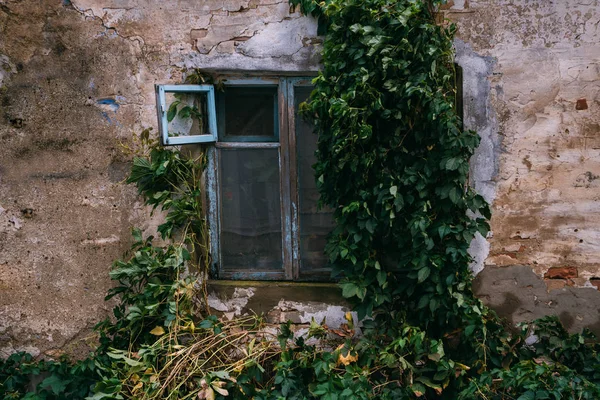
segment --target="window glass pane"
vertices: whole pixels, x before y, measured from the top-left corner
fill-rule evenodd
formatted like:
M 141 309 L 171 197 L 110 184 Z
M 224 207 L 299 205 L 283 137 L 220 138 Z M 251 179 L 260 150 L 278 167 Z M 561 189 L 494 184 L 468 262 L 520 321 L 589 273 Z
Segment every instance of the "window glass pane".
M 266 87 L 244 87 L 226 86 L 223 92 L 218 92 L 219 116 L 219 130 L 221 138 L 226 141 L 277 141 L 278 135 L 278 115 L 277 100 L 278 90 L 276 86 Z
M 317 148 L 317 136 L 313 131 L 313 127 L 302 119 L 298 114 L 299 104 L 307 100 L 312 90 L 312 87 L 296 87 L 294 94 L 296 116 L 295 121 L 295 126 L 298 168 L 299 215 L 300 235 L 300 276 L 320 271 L 329 272 L 324 267 L 328 260 L 324 253 L 327 235 L 333 228 L 333 211 L 329 208 L 318 209 L 319 194 L 316 185 L 314 173 L 312 166 L 316 161 L 315 152 Z
M 208 124 L 207 93 L 197 92 L 181 93 L 165 92 L 165 102 L 167 110 L 167 119 L 168 123 L 167 130 L 169 136 L 180 136 L 201 135 L 209 133 Z
M 279 149 L 220 149 L 220 173 L 221 229 L 220 236 L 222 263 L 224 270 L 243 270 L 247 271 L 282 270 L 282 247 L 279 163 Z

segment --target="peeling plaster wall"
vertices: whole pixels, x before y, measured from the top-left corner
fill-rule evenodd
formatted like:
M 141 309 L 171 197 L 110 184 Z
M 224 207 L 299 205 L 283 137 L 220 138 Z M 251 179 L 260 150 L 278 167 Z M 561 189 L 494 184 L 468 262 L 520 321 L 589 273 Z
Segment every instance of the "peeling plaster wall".
M 458 25 L 457 61 L 465 70 L 465 126 L 478 131 L 483 141 L 472 160 L 471 179 L 476 189 L 492 202 L 491 234 L 487 241 L 476 240 L 471 249 L 476 259 L 475 272 L 481 272 L 476 281 L 477 293 L 515 323 L 550 313 L 559 315 L 572 330 L 588 326 L 600 332 L 600 294 L 596 289 L 600 275 L 600 97 L 600 58 L 598 22 L 600 18 L 600 3 L 596 0 L 471 0 L 454 4 L 445 14 Z
M 318 68 L 321 39 L 316 36 L 316 21 L 290 12 L 287 0 L 126 1 L 73 0 L 25 2 L 14 0 L 0 0 L 0 356 L 19 350 L 56 355 L 63 351 L 85 355 L 92 325 L 108 315 L 113 305 L 102 301 L 111 284 L 108 274 L 111 263 L 129 247 L 131 226 L 141 227 L 149 234 L 154 232 L 156 223 L 140 203 L 133 188 L 121 183 L 129 171 L 129 158 L 122 154 L 120 142 L 127 143 L 145 127 L 156 127 L 154 83 L 182 83 L 182 68 L 259 71 L 314 71 Z
M 131 188 L 121 184 L 129 168 L 129 158 L 121 153 L 120 142 L 128 143 L 143 127 L 156 127 L 153 84 L 182 82 L 182 70 L 196 68 L 215 70 L 308 72 L 318 70 L 321 38 L 316 35 L 316 21 L 290 12 L 287 0 L 183 0 L 176 2 L 153 0 L 43 0 L 35 2 L 0 0 L 0 355 L 23 349 L 36 354 L 85 353 L 91 326 L 108 314 L 111 306 L 102 300 L 111 283 L 108 276 L 109 265 L 128 248 L 130 227 L 137 226 L 152 234 L 156 225 Z M 492 236 L 475 240 L 472 248 L 477 293 L 514 322 L 549 313 L 558 314 L 574 330 L 586 325 L 600 330 L 598 281 L 600 221 L 598 190 L 600 186 L 600 116 L 598 95 L 600 7 L 597 0 L 453 0 L 444 13 L 458 24 L 457 61 L 465 70 L 465 125 L 480 132 L 482 143 L 472 161 L 471 182 L 493 205 Z M 263 307 L 273 322 L 290 317 L 301 325 L 327 315 L 330 324 L 340 323 L 347 306 L 329 298 L 317 303 L 280 296 L 282 292 L 258 297 L 251 287 L 212 292 L 212 305 L 227 314 Z
M 333 284 L 324 284 L 320 283 L 296 285 L 282 282 L 263 283 L 259 282 L 229 282 L 222 281 L 208 283 L 208 304 L 216 312 L 229 319 L 242 315 L 256 313 L 265 315 L 265 321 L 275 328 L 284 322 L 291 321 L 296 334 L 301 335 L 307 332 L 311 322 L 324 323 L 331 329 L 339 329 L 349 322 L 347 318 L 351 316 L 353 324 L 358 322 L 358 317 L 356 313 L 350 311 L 350 306 L 343 298 L 338 288 Z M 355 332 L 360 335 L 361 331 L 358 325 Z

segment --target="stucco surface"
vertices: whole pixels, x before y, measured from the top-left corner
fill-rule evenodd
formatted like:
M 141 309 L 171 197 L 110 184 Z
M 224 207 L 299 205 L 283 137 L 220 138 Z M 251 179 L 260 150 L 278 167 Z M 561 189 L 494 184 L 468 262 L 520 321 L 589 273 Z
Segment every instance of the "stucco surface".
M 480 272 L 476 292 L 516 323 L 546 314 L 557 314 L 573 331 L 588 325 L 598 332 L 600 298 L 595 289 L 599 278 L 600 198 L 600 132 L 598 23 L 600 12 L 598 1 L 511 1 L 471 0 L 445 14 L 458 25 L 457 61 L 465 70 L 465 125 L 480 132 L 483 142 L 471 162 L 471 179 L 474 185 L 492 204 L 491 232 L 486 243 L 479 240 L 471 247 L 476 259 L 475 272 Z
M 0 355 L 23 349 L 35 354 L 82 353 L 92 325 L 107 315 L 111 306 L 102 300 L 111 283 L 107 275 L 111 263 L 128 248 L 130 227 L 139 226 L 150 234 L 156 225 L 131 188 L 121 183 L 129 169 L 129 158 L 121 153 L 120 142 L 127 143 L 145 127 L 156 127 L 154 83 L 182 83 L 184 70 L 305 72 L 318 70 L 321 42 L 315 20 L 290 12 L 287 0 L 208 0 L 204 1 L 114 0 L 35 1 L 0 0 Z M 600 5 L 597 0 L 454 0 L 445 13 L 458 26 L 457 61 L 463 67 L 465 80 L 465 125 L 480 132 L 482 143 L 472 161 L 471 182 L 493 205 L 492 234 L 475 242 L 472 248 L 478 274 L 477 292 L 514 322 L 546 313 L 558 313 L 574 329 L 600 326 L 594 310 L 600 306 L 596 285 L 600 276 L 600 186 L 599 35 Z M 273 309 L 297 312 L 300 323 L 335 306 L 288 303 L 278 297 Z M 258 301 L 254 296 L 232 296 L 239 301 Z M 539 303 L 538 299 L 550 289 L 554 290 Z
M 108 315 L 111 306 L 102 300 L 111 284 L 108 273 L 112 261 L 120 257 L 128 247 L 131 227 L 138 226 L 152 234 L 156 223 L 141 205 L 134 189 L 121 183 L 129 169 L 129 158 L 122 153 L 120 142 L 127 143 L 145 127 L 156 127 L 154 83 L 182 83 L 184 69 L 308 71 L 318 68 L 319 55 L 315 21 L 290 12 L 287 2 L 274 0 L 226 1 L 50 1 L 28 2 L 4 0 L 0 2 L 0 355 L 23 349 L 35 354 L 84 353 L 93 325 Z

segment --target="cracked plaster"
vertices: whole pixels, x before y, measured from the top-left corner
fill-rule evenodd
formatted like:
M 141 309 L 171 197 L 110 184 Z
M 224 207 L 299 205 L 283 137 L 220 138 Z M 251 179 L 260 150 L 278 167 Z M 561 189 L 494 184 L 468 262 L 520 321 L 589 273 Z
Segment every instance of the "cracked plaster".
M 109 313 L 110 305 L 101 300 L 111 284 L 106 271 L 128 246 L 130 226 L 141 226 L 147 234 L 155 231 L 156 225 L 131 188 L 120 184 L 130 160 L 119 151 L 119 141 L 127 142 L 144 127 L 156 126 L 153 84 L 182 82 L 182 67 L 218 70 L 308 72 L 318 70 L 321 50 L 314 20 L 289 11 L 287 0 L 219 0 L 166 2 L 155 0 L 75 0 L 65 5 L 47 0 L 38 2 L 5 1 L 0 11 L 0 218 L 0 348 L 3 354 L 23 348 L 35 354 L 85 353 L 84 339 L 92 325 Z M 523 264 L 539 279 L 550 267 L 574 265 L 579 272 L 572 285 L 583 289 L 565 289 L 564 296 L 577 296 L 599 272 L 600 207 L 595 176 L 600 176 L 600 130 L 598 1 L 455 0 L 448 15 L 459 27 L 458 62 L 467 69 L 465 76 L 476 103 L 466 107 L 468 125 L 479 130 L 485 141 L 474 158 L 473 183 L 493 203 L 492 236 L 474 249 L 483 265 L 509 268 Z M 488 285 L 479 294 L 510 294 L 512 289 Z M 574 315 L 578 304 L 561 301 L 566 305 L 549 310 Z M 588 110 L 575 110 L 578 99 L 586 98 Z M 594 307 L 600 304 L 592 295 L 585 300 Z
M 0 205 L 0 351 L 4 354 L 19 350 L 50 356 L 65 352 L 82 356 L 89 350 L 86 340 L 93 325 L 107 315 L 112 306 L 102 300 L 111 284 L 107 273 L 112 261 L 120 257 L 128 247 L 131 226 L 139 226 L 147 235 L 155 233 L 160 215 L 153 219 L 136 197 L 134 188 L 122 185 L 131 158 L 121 152 L 120 142 L 130 145 L 131 137 L 146 127 L 156 127 L 154 83 L 180 83 L 183 78 L 181 68 L 204 68 L 273 71 L 314 71 L 318 68 L 319 50 L 315 22 L 290 11 L 286 1 L 184 1 L 175 3 L 159 1 L 98 1 L 76 0 L 71 2 L 6 2 L 0 12 L 2 35 L 0 41 Z M 206 55 L 198 51 L 199 42 L 214 40 L 215 32 L 221 35 Z M 270 42 L 277 44 L 265 48 L 261 55 L 260 46 Z

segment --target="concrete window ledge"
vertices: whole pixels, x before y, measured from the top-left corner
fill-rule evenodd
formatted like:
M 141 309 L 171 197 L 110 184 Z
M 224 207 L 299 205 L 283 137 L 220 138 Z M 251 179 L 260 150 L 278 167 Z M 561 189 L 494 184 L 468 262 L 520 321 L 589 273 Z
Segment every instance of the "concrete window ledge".
M 345 315 L 350 309 L 349 305 L 342 296 L 341 289 L 334 283 L 286 282 L 244 281 L 231 281 L 211 280 L 207 282 L 208 302 L 212 310 L 230 319 L 244 314 L 264 314 L 268 323 L 281 323 L 289 320 L 296 324 L 309 324 L 313 318 L 318 324 L 324 320 L 330 328 L 338 328 L 341 324 L 346 323 Z M 358 321 L 356 315 L 353 313 L 354 322 Z

